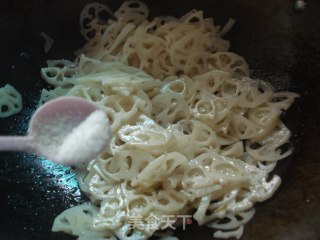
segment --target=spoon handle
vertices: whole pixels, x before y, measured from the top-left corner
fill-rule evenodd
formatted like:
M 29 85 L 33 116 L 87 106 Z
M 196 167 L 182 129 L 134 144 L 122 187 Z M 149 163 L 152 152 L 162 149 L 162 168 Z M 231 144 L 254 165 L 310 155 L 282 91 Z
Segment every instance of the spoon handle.
M 28 136 L 0 136 L 0 151 L 11 151 L 30 152 L 32 149 L 32 138 Z

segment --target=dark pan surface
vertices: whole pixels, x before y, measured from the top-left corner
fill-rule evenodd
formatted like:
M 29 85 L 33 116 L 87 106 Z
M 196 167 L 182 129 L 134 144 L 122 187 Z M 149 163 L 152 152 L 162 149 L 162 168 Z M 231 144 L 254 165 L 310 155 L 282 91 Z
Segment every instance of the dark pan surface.
M 294 134 L 292 140 L 296 150 L 293 156 L 280 162 L 276 172 L 283 178 L 283 183 L 272 199 L 257 205 L 255 217 L 245 226 L 244 240 L 260 239 L 265 240 L 320 240 L 320 156 L 319 152 L 320 86 L 318 82 L 320 78 L 320 1 L 309 1 L 304 12 L 298 13 L 293 10 L 293 0 L 272 0 L 268 1 L 254 0 L 171 0 L 147 1 L 152 15 L 174 15 L 179 16 L 194 8 L 203 9 L 206 17 L 214 17 L 216 23 L 223 25 L 231 16 L 237 20 L 236 27 L 225 37 L 231 40 L 232 50 L 245 57 L 253 70 L 253 76 L 268 80 L 278 89 L 287 89 L 301 94 L 300 98 L 283 118 Z M 41 89 L 48 86 L 40 79 L 40 68 L 45 65 L 47 59 L 73 58 L 73 51 L 81 47 L 84 43 L 78 31 L 78 21 L 80 12 L 87 1 L 81 0 L 70 0 L 66 1 L 50 0 L 25 1 L 21 0 L 1 0 L 0 5 L 0 87 L 9 82 L 23 95 L 24 107 L 22 112 L 9 118 L 0 119 L 0 135 L 25 134 L 30 116 L 36 107 Z M 86 201 L 76 183 L 72 170 L 49 162 L 31 155 L 20 153 L 0 153 L 0 240 L 27 239 L 37 240 L 48 239 L 57 240 L 76 239 L 63 234 L 50 233 L 53 220 L 62 210 Z M 180 239 L 212 239 L 212 230 L 191 225 L 184 231 L 179 231 Z M 51 49 L 46 55 L 43 49 L 44 41 L 39 35 L 42 30 L 56 41 Z M 114 10 L 122 1 L 106 1 Z

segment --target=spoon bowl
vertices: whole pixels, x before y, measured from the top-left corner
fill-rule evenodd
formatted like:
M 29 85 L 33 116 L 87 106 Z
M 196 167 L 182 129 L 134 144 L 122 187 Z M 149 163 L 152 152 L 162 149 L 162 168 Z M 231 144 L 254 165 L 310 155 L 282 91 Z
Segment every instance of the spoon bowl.
M 17 136 L 5 137 L 0 137 L 0 151 L 24 151 L 44 156 L 49 160 L 66 165 L 82 165 L 93 159 L 105 148 L 108 143 L 110 132 L 110 128 L 108 120 L 105 114 L 94 104 L 84 99 L 75 97 L 60 97 L 44 104 L 34 113 L 29 124 L 28 132 L 28 136 L 22 137 Z M 60 150 L 68 139 L 68 146 L 64 148 L 63 155 Z M 70 140 L 73 134 L 78 134 Z M 78 150 L 82 154 L 76 154 Z

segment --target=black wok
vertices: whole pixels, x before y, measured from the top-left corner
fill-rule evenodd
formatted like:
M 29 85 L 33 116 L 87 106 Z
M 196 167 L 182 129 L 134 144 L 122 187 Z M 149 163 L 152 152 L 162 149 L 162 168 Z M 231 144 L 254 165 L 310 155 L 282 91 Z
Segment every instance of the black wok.
M 293 8 L 293 0 L 271 0 L 267 1 L 255 0 L 157 0 L 147 1 L 152 16 L 159 15 L 174 15 L 179 16 L 194 8 L 203 9 L 206 17 L 214 17 L 215 22 L 222 25 L 231 17 L 237 19 L 237 24 L 225 38 L 231 40 L 231 49 L 244 57 L 249 63 L 254 76 L 270 81 L 277 90 L 290 90 L 298 93 L 302 96 L 282 118 L 293 132 L 292 141 L 296 152 L 290 157 L 281 161 L 276 171 L 283 178 L 283 183 L 272 199 L 257 205 L 256 215 L 245 227 L 245 232 L 242 239 L 247 240 L 259 239 L 264 240 L 315 240 L 320 238 L 320 156 L 318 148 L 320 141 L 319 115 L 320 111 L 319 83 L 320 75 L 320 1 L 308 1 L 306 11 L 297 13 Z M 0 119 L 0 135 L 25 134 L 30 116 L 36 107 L 41 89 L 48 86 L 41 79 L 39 71 L 45 64 L 47 59 L 74 58 L 73 52 L 82 46 L 84 42 L 78 31 L 79 27 L 78 21 L 80 12 L 87 1 L 81 0 L 37 0 L 33 1 L 15 0 L 1 0 L 0 5 L 0 87 L 7 83 L 13 84 L 23 96 L 24 108 L 22 112 L 9 118 Z M 47 239 L 62 240 L 76 238 L 50 231 L 54 218 L 63 210 L 87 200 L 77 186 L 72 170 L 56 165 L 32 155 L 20 153 L 0 153 L 0 240 L 24 239 L 37 240 Z M 212 230 L 203 227 L 199 228 L 195 224 L 179 232 L 180 239 L 213 239 Z M 39 34 L 41 30 L 54 39 L 54 45 L 47 54 L 43 51 L 44 41 Z M 120 5 L 121 1 L 104 0 L 114 11 Z

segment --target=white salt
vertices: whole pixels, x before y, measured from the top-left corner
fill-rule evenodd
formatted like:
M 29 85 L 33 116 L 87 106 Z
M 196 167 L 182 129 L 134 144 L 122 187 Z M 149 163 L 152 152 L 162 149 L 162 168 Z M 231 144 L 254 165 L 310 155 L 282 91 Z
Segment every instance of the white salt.
M 110 137 L 110 128 L 108 119 L 105 114 L 101 111 L 96 111 L 92 113 L 82 122 L 67 135 L 61 146 L 58 150 L 57 159 L 59 159 L 59 162 L 65 165 L 71 165 L 82 166 L 94 158 L 100 153 L 101 153 L 107 144 Z

